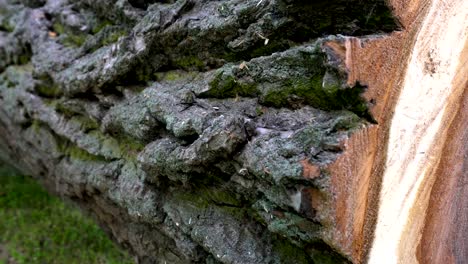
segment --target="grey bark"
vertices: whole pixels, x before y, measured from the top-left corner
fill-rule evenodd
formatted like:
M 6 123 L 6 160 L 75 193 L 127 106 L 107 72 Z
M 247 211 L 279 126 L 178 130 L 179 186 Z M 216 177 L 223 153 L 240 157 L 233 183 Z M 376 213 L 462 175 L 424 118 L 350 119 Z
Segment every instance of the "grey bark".
M 310 199 L 301 193 L 302 188 L 314 188 L 326 198 L 331 196 L 327 171 L 321 171 L 319 177 L 308 179 L 303 177 L 302 159 L 317 165 L 332 163 L 340 154 L 342 139 L 373 120 L 367 111 L 367 103 L 359 96 L 365 86 L 348 87 L 345 82 L 346 72 L 322 45 L 325 40 L 344 38 L 339 34 L 356 35 L 382 33 L 396 28 L 384 1 L 321 1 L 257 0 L 202 1 L 84 0 L 77 1 L 55 0 L 0 0 L 0 158 L 37 179 L 52 192 L 71 200 L 93 215 L 112 238 L 135 255 L 140 263 L 305 263 L 348 262 L 347 257 L 323 236 L 327 221 L 311 206 Z

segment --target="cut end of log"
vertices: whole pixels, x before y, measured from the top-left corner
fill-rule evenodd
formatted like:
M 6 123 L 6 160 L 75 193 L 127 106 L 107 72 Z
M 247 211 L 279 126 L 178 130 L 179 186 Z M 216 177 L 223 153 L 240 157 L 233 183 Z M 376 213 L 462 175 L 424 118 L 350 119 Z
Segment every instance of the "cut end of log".
M 454 119 L 460 118 L 454 115 L 460 106 L 460 101 L 466 88 L 466 82 L 460 81 L 461 78 L 467 79 L 468 30 L 468 1 L 432 1 L 429 11 L 416 37 L 402 87 L 391 122 L 389 139 L 381 192 L 374 240 L 369 259 L 369 263 L 418 263 L 416 251 L 420 242 L 432 188 L 437 177 L 436 168 L 444 155 L 443 148 L 445 141 L 452 136 L 449 128 Z

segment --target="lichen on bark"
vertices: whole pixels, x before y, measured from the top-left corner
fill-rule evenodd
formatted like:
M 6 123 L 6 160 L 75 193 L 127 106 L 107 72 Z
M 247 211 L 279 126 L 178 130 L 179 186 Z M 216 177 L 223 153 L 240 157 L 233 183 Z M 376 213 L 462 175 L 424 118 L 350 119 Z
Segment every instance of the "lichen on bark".
M 347 87 L 346 70 L 331 63 L 323 44 L 326 40 L 345 38 L 341 34 L 353 35 L 388 32 L 396 28 L 384 1 L 293 1 L 287 0 L 173 1 L 47 0 L 25 1 L 0 0 L 0 152 L 0 158 L 38 179 L 51 191 L 70 199 L 92 214 L 111 236 L 144 263 L 347 263 L 350 256 L 325 235 L 333 226 L 333 214 L 324 210 L 333 198 L 326 165 L 332 163 L 344 150 L 343 142 L 353 133 L 372 122 L 367 103 L 360 95 L 365 86 Z M 309 200 L 311 191 L 320 197 L 320 209 Z M 305 177 L 306 165 L 317 169 Z

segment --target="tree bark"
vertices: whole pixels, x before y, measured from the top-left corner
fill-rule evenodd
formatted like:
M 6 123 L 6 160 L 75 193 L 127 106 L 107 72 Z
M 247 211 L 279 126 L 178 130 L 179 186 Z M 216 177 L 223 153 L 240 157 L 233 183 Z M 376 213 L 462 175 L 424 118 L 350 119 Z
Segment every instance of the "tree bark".
M 74 202 L 93 216 L 112 238 L 136 256 L 139 263 L 365 263 L 459 263 L 468 257 L 464 239 L 467 215 L 465 185 L 467 154 L 468 1 L 460 0 L 339 0 L 325 1 L 259 0 L 200 1 L 88 0 L 0 0 L 0 159 L 33 176 L 51 192 Z

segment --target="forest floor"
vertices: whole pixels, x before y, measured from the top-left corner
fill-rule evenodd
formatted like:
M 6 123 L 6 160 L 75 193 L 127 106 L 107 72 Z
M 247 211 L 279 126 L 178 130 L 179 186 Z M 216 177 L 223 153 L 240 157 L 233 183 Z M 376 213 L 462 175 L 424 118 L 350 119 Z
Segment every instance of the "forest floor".
M 64 203 L 59 199 L 50 195 L 29 177 L 17 175 L 13 172 L 0 166 L 0 264 L 45 263 L 52 264 L 71 263 L 132 263 L 131 258 L 115 246 L 98 226 L 90 219 L 85 217 L 74 207 Z

